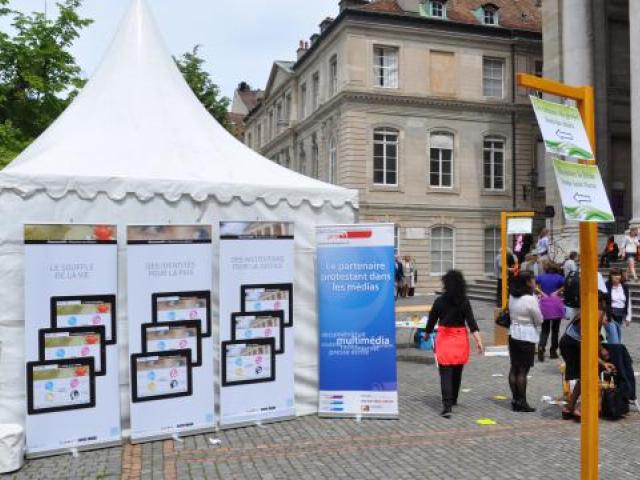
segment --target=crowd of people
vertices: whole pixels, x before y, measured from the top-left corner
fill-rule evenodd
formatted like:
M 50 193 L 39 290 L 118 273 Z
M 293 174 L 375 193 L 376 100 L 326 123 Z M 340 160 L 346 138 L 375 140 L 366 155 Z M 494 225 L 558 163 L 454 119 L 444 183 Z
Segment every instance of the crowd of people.
M 414 296 L 416 285 L 418 281 L 418 271 L 414 259 L 410 256 L 407 255 L 402 257 L 398 256 L 395 257 L 395 298 L 402 297 L 410 297 Z
M 572 388 L 562 412 L 562 418 L 580 420 L 579 400 L 580 394 L 580 289 L 579 254 L 573 251 L 560 265 L 551 259 L 548 232 L 545 228 L 541 233 L 533 251 L 510 249 L 506 252 L 508 283 L 508 309 L 500 314 L 509 317 L 509 334 L 508 347 L 511 365 L 508 378 L 512 396 L 512 409 L 518 412 L 532 412 L 536 410 L 527 401 L 527 378 L 535 361 L 544 362 L 547 357 L 551 359 L 562 358 L 565 365 L 565 380 Z M 464 364 L 468 363 L 470 352 L 468 330 L 473 335 L 479 353 L 484 349 L 472 308 L 466 294 L 466 281 L 459 271 L 450 271 L 443 278 L 443 293 L 436 300 L 431 310 L 426 329 L 426 335 L 430 335 L 437 327 L 435 349 L 441 380 L 443 416 L 449 418 L 458 399 Z M 624 362 L 620 360 L 617 367 L 611 360 L 612 351 L 620 357 L 627 350 L 622 345 L 623 329 L 631 323 L 631 297 L 626 277 L 636 278 L 635 260 L 638 255 L 638 232 L 633 228 L 626 237 L 621 249 L 609 240 L 602 256 L 601 265 L 608 265 L 622 253 L 627 261 L 627 272 L 612 267 L 605 282 L 599 273 L 599 318 L 601 335 L 600 356 L 600 370 L 612 375 L 618 370 L 624 369 Z M 496 258 L 495 267 L 498 284 L 497 304 L 502 308 L 502 253 Z M 564 319 L 568 323 L 561 337 L 561 325 Z M 635 379 L 632 388 L 635 396 Z

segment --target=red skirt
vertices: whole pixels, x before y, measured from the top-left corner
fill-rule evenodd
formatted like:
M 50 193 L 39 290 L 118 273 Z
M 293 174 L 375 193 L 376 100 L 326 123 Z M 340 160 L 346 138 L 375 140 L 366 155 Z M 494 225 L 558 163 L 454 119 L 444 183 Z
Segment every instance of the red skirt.
M 435 341 L 435 353 L 437 361 L 439 365 L 450 366 L 464 365 L 468 363 L 470 355 L 470 346 L 469 339 L 466 327 L 439 327 L 437 333 Z

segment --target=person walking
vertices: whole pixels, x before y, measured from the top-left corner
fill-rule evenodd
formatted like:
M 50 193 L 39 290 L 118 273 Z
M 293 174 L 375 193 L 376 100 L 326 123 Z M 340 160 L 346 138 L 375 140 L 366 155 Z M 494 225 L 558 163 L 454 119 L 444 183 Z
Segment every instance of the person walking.
M 524 272 L 513 281 L 509 298 L 509 311 L 511 320 L 509 340 L 509 352 L 511 365 L 509 375 L 509 383 L 512 394 L 512 410 L 519 412 L 532 412 L 536 410 L 528 404 L 526 399 L 527 381 L 527 375 L 534 364 L 535 350 L 536 346 L 539 341 L 539 329 L 543 321 L 542 314 L 539 307 L 538 301 L 534 294 L 535 280 L 531 274 Z
M 629 278 L 633 277 L 634 280 L 637 280 L 636 269 L 636 259 L 640 242 L 638 239 L 638 232 L 637 228 L 631 228 L 628 235 L 626 235 L 624 241 L 622 250 L 624 254 L 625 258 L 627 262 L 627 277 Z
M 540 261 L 546 261 L 549 254 L 550 244 L 549 235 L 549 231 L 547 228 L 543 228 L 540 232 L 539 237 L 537 244 L 537 251 Z
M 611 261 L 615 261 L 620 257 L 619 248 L 615 240 L 614 236 L 610 236 L 608 239 L 602 255 L 600 261 L 600 267 L 610 267 Z
M 629 288 L 625 281 L 621 271 L 613 268 L 610 272 L 609 279 L 606 283 L 607 292 L 608 292 L 607 300 L 610 314 L 610 318 L 604 323 L 607 339 L 607 343 L 614 344 L 622 343 L 622 328 L 623 324 L 630 325 L 631 319 L 631 305 Z
M 565 278 L 568 277 L 570 273 L 578 271 L 578 266 L 577 262 L 579 257 L 578 252 L 572 251 L 569 256 L 565 261 L 562 267 L 564 276 Z
M 466 293 L 466 282 L 461 272 L 452 269 L 443 276 L 442 281 L 444 293 L 436 299 L 432 307 L 427 324 L 425 338 L 429 337 L 438 323 L 438 331 L 435 341 L 435 354 L 440 373 L 443 410 L 440 414 L 446 418 L 450 418 L 453 406 L 457 405 L 464 365 L 468 363 L 470 352 L 469 337 L 467 331 L 467 327 L 474 338 L 478 353 L 482 354 L 483 346 L 478 326 Z
M 565 277 L 560 272 L 560 268 L 555 264 L 551 262 L 545 262 L 544 273 L 536 278 L 538 286 L 540 309 L 542 313 L 544 321 L 542 325 L 538 350 L 538 362 L 544 362 L 545 358 L 545 352 L 550 332 L 551 332 L 551 339 L 550 358 L 554 359 L 558 358 L 559 333 L 561 320 L 565 315 L 565 307 L 562 295 L 565 281 Z
M 399 295 L 401 295 L 404 282 L 404 277 L 403 264 L 399 256 L 395 256 L 395 298 L 397 299 Z

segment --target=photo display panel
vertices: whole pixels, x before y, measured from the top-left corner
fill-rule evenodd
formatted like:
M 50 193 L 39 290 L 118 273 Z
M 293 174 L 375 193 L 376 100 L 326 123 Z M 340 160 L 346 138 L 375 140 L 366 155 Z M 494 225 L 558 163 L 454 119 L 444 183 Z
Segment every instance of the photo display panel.
M 293 324 L 293 313 L 292 284 L 264 284 L 260 285 L 242 285 L 241 290 L 241 296 L 242 312 L 283 311 L 284 315 L 284 327 L 291 327 Z
M 233 340 L 251 340 L 257 338 L 273 338 L 275 342 L 275 353 L 280 354 L 284 353 L 285 344 L 284 311 L 267 311 L 256 313 L 232 313 L 232 322 L 231 331 Z
M 28 374 L 36 381 L 27 385 L 32 407 L 27 412 L 25 424 L 26 440 L 26 454 L 28 458 L 60 454 L 72 449 L 84 450 L 121 444 L 119 357 L 117 326 L 118 258 L 117 229 L 116 225 L 94 224 L 24 224 L 25 360 Z M 74 370 L 67 365 L 80 365 L 79 370 L 89 370 L 84 363 L 90 360 L 92 365 L 89 373 L 64 381 Z M 70 388 L 70 381 L 78 384 L 78 388 Z M 47 376 L 53 377 L 46 381 L 38 380 Z M 46 404 L 54 402 L 54 406 L 47 409 Z M 38 369 L 33 371 L 34 361 Z
M 103 325 L 106 333 L 106 344 L 111 345 L 117 342 L 116 314 L 115 295 L 78 296 L 56 297 L 51 297 L 51 325 L 55 328 L 62 328 Z
M 106 356 L 105 327 L 101 325 L 93 327 L 84 327 L 41 329 L 39 332 L 40 360 L 51 360 L 74 359 L 91 357 L 94 359 L 95 375 L 102 376 L 106 374 L 107 365 Z
M 28 414 L 34 415 L 95 407 L 95 379 L 93 358 L 77 359 L 55 360 L 27 363 L 27 382 Z
M 173 225 L 131 225 L 127 227 L 127 294 L 128 302 L 131 403 L 131 438 L 134 443 L 169 438 L 173 436 L 204 433 L 215 429 L 215 366 L 211 311 L 211 292 L 214 287 L 212 229 L 210 225 Z M 173 363 L 168 369 L 163 369 L 166 363 Z
M 159 323 L 192 320 L 197 320 L 201 322 L 202 327 L 202 337 L 211 337 L 211 308 L 210 291 L 197 291 L 190 292 L 154 293 L 152 296 L 153 321 Z
M 220 223 L 220 279 L 220 362 L 222 374 L 220 392 L 220 423 L 222 428 L 291 419 L 296 413 L 294 388 L 295 338 L 294 301 L 294 224 L 289 222 L 266 222 L 237 221 Z
M 141 402 L 166 399 L 177 397 L 190 396 L 193 392 L 191 362 L 191 350 L 172 350 L 170 351 L 158 352 L 143 354 L 133 354 L 131 361 L 132 387 L 132 402 Z
M 202 365 L 201 356 L 201 337 L 200 333 L 201 327 L 200 321 L 196 320 L 192 321 L 166 322 L 161 324 L 151 323 L 142 325 L 142 333 L 143 353 L 160 352 L 171 350 L 189 350 L 191 353 L 192 366 L 197 367 Z
M 273 338 L 266 339 L 255 339 L 251 340 L 222 342 L 222 386 L 240 385 L 264 382 L 272 382 L 276 379 L 275 342 Z

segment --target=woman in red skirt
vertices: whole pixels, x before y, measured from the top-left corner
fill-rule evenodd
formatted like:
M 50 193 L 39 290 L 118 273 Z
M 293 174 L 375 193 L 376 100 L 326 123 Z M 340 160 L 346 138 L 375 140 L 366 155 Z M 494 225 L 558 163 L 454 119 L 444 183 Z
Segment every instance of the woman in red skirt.
M 437 298 L 432 307 L 426 329 L 426 339 L 433 332 L 437 322 L 438 328 L 435 343 L 435 353 L 440 372 L 443 409 L 441 415 L 446 418 L 450 418 L 453 406 L 457 405 L 463 368 L 469 359 L 470 349 L 467 327 L 471 331 L 476 343 L 478 353 L 482 355 L 483 347 L 478 327 L 469 301 L 466 295 L 466 283 L 461 272 L 453 270 L 445 274 L 442 280 L 444 292 L 441 296 Z

